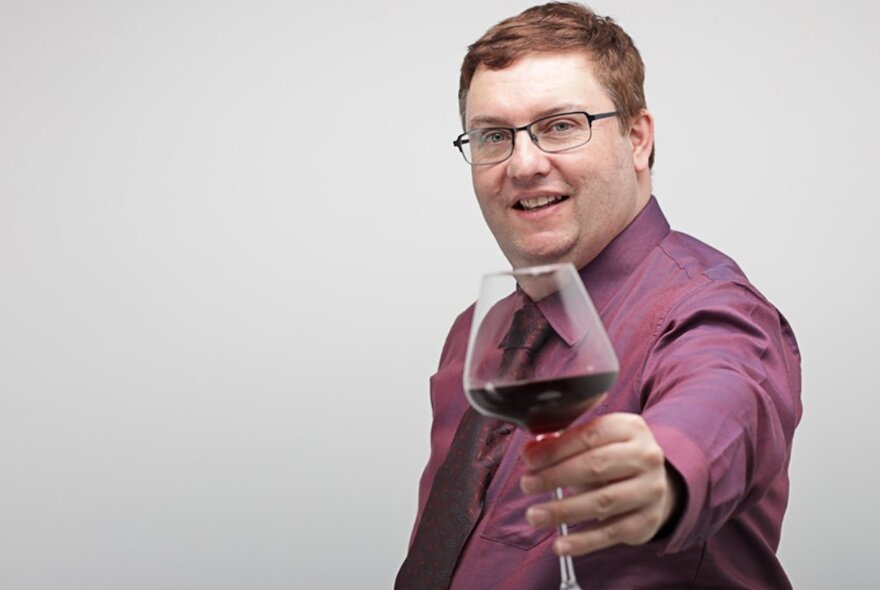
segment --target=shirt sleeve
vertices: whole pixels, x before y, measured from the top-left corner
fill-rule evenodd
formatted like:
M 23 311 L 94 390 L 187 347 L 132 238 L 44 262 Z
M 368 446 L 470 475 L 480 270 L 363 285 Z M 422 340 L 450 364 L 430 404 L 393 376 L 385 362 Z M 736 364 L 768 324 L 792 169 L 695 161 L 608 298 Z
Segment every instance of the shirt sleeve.
M 685 506 L 666 540 L 663 553 L 673 553 L 709 538 L 731 518 L 761 500 L 779 476 L 785 476 L 795 427 L 801 416 L 799 354 L 794 337 L 785 319 L 764 298 L 743 284 L 712 282 L 676 303 L 662 323 L 654 345 L 649 352 L 642 375 L 643 415 L 669 462 L 681 475 L 686 488 Z

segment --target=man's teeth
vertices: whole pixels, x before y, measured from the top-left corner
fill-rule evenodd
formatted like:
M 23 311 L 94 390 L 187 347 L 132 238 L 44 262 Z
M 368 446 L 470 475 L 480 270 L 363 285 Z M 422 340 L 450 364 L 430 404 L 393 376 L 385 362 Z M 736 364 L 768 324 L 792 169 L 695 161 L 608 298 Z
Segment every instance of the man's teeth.
M 535 198 L 523 199 L 518 202 L 523 209 L 528 210 L 539 208 L 563 200 L 563 196 L 540 196 Z

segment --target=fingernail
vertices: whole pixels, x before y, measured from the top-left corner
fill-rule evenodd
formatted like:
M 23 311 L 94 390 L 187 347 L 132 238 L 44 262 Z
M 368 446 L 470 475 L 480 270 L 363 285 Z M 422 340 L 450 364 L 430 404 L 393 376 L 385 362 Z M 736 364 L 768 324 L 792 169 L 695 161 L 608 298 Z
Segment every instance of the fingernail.
M 530 525 L 537 527 L 546 526 L 549 522 L 549 512 L 541 508 L 530 507 L 526 513 L 526 518 Z
M 527 494 L 531 494 L 539 491 L 538 487 L 539 483 L 539 479 L 534 476 L 526 475 L 521 478 L 521 490 Z
M 525 450 L 522 455 L 524 461 L 529 468 L 534 468 L 538 464 L 539 464 L 543 456 L 542 452 L 536 448 L 534 448 Z

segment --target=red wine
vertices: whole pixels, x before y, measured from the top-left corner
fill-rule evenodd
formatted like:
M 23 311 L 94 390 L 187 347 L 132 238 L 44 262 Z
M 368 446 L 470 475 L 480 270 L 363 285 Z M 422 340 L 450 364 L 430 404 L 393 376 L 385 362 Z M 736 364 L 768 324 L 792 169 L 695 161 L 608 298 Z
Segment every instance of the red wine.
M 590 375 L 532 382 L 524 382 L 469 391 L 473 403 L 482 410 L 497 417 L 517 424 L 536 434 L 554 432 L 564 429 L 589 407 L 594 397 L 609 390 L 616 377 L 616 371 Z

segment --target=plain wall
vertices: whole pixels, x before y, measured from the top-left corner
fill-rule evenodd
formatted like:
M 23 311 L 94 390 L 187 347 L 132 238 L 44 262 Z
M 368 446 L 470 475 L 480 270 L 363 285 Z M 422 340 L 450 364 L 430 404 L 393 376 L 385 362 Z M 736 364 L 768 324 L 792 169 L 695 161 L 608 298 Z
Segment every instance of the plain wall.
M 459 65 L 467 46 L 489 26 L 529 4 L 505 1 L 317 3 L 167 0 L 148 2 L 0 0 L 0 587 L 5 589 L 388 588 L 403 557 L 415 511 L 418 477 L 427 458 L 430 415 L 427 385 L 451 320 L 476 297 L 479 274 L 506 266 L 473 199 L 468 168 L 450 142 L 460 131 L 456 99 Z M 615 17 L 634 38 L 647 64 L 647 99 L 658 123 L 654 190 L 672 224 L 731 254 L 793 324 L 802 347 L 804 416 L 794 442 L 791 500 L 779 553 L 797 589 L 866 588 L 875 582 L 877 409 L 877 201 L 879 5 L 866 1 L 738 2 L 602 0 L 592 6 Z

